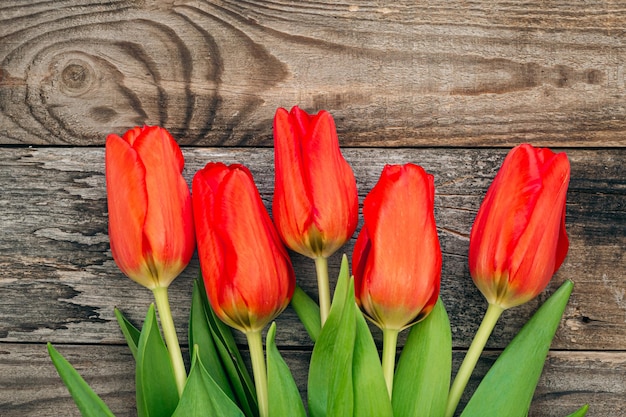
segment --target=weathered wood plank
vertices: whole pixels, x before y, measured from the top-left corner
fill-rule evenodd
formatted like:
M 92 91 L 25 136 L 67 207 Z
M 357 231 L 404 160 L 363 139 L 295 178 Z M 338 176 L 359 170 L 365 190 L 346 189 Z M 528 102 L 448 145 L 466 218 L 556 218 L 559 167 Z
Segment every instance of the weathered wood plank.
M 0 265 L 0 340 L 7 342 L 102 343 L 124 343 L 113 314 L 113 306 L 119 306 L 136 323 L 141 324 L 152 294 L 121 275 L 111 258 L 108 246 L 103 148 L 0 148 Z M 501 349 L 544 299 L 567 277 L 577 284 L 554 345 L 557 349 L 624 350 L 626 346 L 626 265 L 624 256 L 626 244 L 625 183 L 626 150 L 571 150 L 572 176 L 567 209 L 571 248 L 568 258 L 546 293 L 527 305 L 506 312 L 488 346 Z M 436 176 L 436 214 L 444 257 L 442 296 L 451 316 L 455 347 L 462 348 L 468 346 L 485 309 L 484 301 L 469 279 L 466 263 L 469 230 L 479 204 L 505 153 L 501 150 L 469 149 L 347 149 L 343 152 L 354 167 L 362 199 L 375 183 L 385 163 L 417 162 Z M 185 148 L 187 180 L 208 161 L 243 162 L 251 168 L 266 203 L 270 206 L 273 181 L 271 150 L 238 148 L 224 149 Z M 185 273 L 173 283 L 170 293 L 176 322 L 184 342 L 192 279 L 199 273 L 195 259 Z M 288 310 L 278 320 L 278 345 L 298 347 L 311 344 L 292 311 Z M 313 295 L 316 291 L 312 262 L 294 254 L 293 258 L 300 286 Z M 331 276 L 336 275 L 339 255 L 331 259 Z M 352 243 L 344 249 L 350 255 Z
M 586 402 L 590 404 L 589 417 L 622 417 L 626 412 L 626 352 L 550 352 L 543 373 L 538 385 L 530 417 L 562 417 L 572 412 Z M 0 412 L 6 417 L 80 416 L 69 394 L 63 385 L 47 355 L 45 345 L 0 343 Z M 132 356 L 125 346 L 57 346 L 58 350 L 69 360 L 118 417 L 136 417 L 134 390 L 134 364 Z M 294 375 L 300 389 L 304 393 L 310 351 L 282 351 L 283 355 Z M 470 382 L 467 394 L 462 402 L 460 409 L 495 359 L 497 352 L 488 352 L 479 363 L 476 373 Z M 453 368 L 457 369 L 463 356 L 463 352 L 454 352 Z
M 625 101 L 626 10 L 620 2 L 592 1 L 446 1 L 415 2 L 411 0 L 388 2 L 362 1 L 357 4 L 323 2 L 122 0 L 102 3 L 83 0 L 36 2 L 5 0 L 0 6 L 0 144 L 102 144 L 108 132 L 121 132 L 136 124 L 160 124 L 170 129 L 184 144 L 266 146 L 271 144 L 271 121 L 276 107 L 298 105 L 310 111 L 326 108 L 336 116 L 343 145 L 361 146 L 506 146 L 523 141 L 555 146 L 623 146 L 626 142 Z

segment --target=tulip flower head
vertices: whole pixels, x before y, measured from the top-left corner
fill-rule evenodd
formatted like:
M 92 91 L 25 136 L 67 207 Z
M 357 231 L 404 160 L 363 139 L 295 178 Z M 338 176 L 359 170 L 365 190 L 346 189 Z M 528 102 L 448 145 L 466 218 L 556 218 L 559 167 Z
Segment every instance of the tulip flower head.
M 565 153 L 555 153 L 545 148 L 535 148 L 526 143 L 511 150 L 488 190 L 478 212 L 470 234 L 469 263 L 470 272 L 475 283 L 490 304 L 495 304 L 505 309 L 522 304 L 532 299 L 542 291 L 563 262 L 567 253 L 569 244 L 565 226 L 565 211 L 566 197 L 570 176 L 570 165 Z
M 129 130 L 121 137 L 111 133 L 106 140 L 106 177 L 109 220 L 109 235 L 112 255 L 120 269 L 130 278 L 148 288 L 167 287 L 175 277 L 179 275 L 188 264 L 195 249 L 195 241 L 191 197 L 189 189 L 181 173 L 184 165 L 184 158 L 176 142 L 166 130 L 160 127 L 143 126 Z
M 434 178 L 417 165 L 407 164 L 403 166 L 395 165 L 386 165 L 378 182 L 365 199 L 363 209 L 364 225 L 357 239 L 353 256 L 353 267 L 356 300 L 365 315 L 379 327 L 399 330 L 408 327 L 426 317 L 433 308 L 439 296 L 442 259 L 434 216 Z
M 205 286 L 210 303 L 220 319 L 232 327 L 247 333 L 260 330 L 286 308 L 295 290 L 295 275 L 288 255 L 264 206 L 249 170 L 241 165 L 227 166 L 221 163 L 210 163 L 196 173 L 192 184 L 194 212 L 199 255 Z
M 324 109 L 315 115 L 310 115 L 296 106 L 290 112 L 281 107 L 277 110 L 274 121 L 275 173 L 275 188 L 272 213 L 278 232 L 287 246 L 297 252 L 311 258 L 328 257 L 341 247 L 353 234 L 358 222 L 358 198 L 355 178 L 351 168 L 341 153 L 333 117 Z

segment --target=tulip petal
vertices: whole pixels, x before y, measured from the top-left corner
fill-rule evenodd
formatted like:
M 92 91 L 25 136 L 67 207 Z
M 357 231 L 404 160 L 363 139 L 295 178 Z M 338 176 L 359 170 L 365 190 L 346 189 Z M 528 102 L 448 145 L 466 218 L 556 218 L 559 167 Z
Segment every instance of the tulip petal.
M 438 298 L 441 269 L 441 255 L 434 217 L 434 178 L 417 165 L 409 164 L 403 166 L 386 166 L 379 181 L 365 199 L 363 210 L 365 224 L 357 240 L 353 262 L 358 302 L 367 315 L 380 327 L 399 330 L 418 321 L 429 313 Z
M 476 217 L 470 236 L 469 265 L 473 280 L 488 301 L 506 308 L 521 304 L 535 297 L 546 285 L 564 260 L 569 245 L 565 227 L 565 201 L 569 178 L 569 163 L 564 153 L 556 154 L 548 149 L 535 148 L 524 143 L 509 152 L 488 191 Z
M 286 267 L 281 258 L 275 257 L 274 252 L 283 248 L 276 243 L 280 241 L 275 233 L 250 174 L 242 169 L 230 171 L 225 178 L 218 196 L 221 205 L 216 207 L 216 221 L 221 225 L 220 231 L 224 232 L 221 237 L 226 246 L 225 250 L 231 257 L 242 259 L 226 263 L 225 272 L 228 277 L 232 277 L 234 287 L 238 290 L 241 301 L 255 317 L 251 317 L 251 321 L 261 317 L 275 316 L 276 302 L 285 299 L 289 290 L 283 281 L 274 279 Z M 251 237 L 257 241 L 256 245 L 246 244 Z M 262 328 L 266 323 L 258 323 Z M 271 302 L 268 297 L 274 298 Z
M 312 220 L 316 227 L 322 234 L 322 238 L 329 247 L 325 249 L 329 254 L 333 253 L 353 234 L 357 224 L 358 201 L 355 177 L 351 168 L 341 153 L 334 122 L 329 113 L 321 110 L 314 118 L 310 130 L 303 140 L 303 153 L 308 156 L 304 160 L 305 181 L 313 206 Z M 342 231 L 337 242 L 328 241 L 334 238 L 338 231 Z
M 146 215 L 148 203 L 145 181 L 145 168 L 137 153 L 124 139 L 112 134 L 107 137 L 105 159 L 107 190 L 107 200 L 109 216 L 109 234 L 112 255 L 122 271 L 132 279 L 149 288 L 154 287 L 155 283 L 150 280 L 151 274 L 143 255 L 143 227 Z
M 142 128 L 138 127 L 133 127 L 135 128 L 130 129 L 124 133 L 123 138 L 131 147 L 135 145 L 134 144 L 135 140 L 139 137 L 142 132 Z
M 567 234 L 565 225 L 566 211 L 565 205 L 564 204 L 561 216 L 561 224 L 559 233 L 559 237 L 556 251 L 556 255 L 555 266 L 553 274 L 556 273 L 564 261 L 568 252 L 569 246 L 569 239 Z
M 559 242 L 562 238 L 562 211 L 553 209 L 557 207 L 564 207 L 569 179 L 569 164 L 564 154 L 558 159 L 562 163 L 551 163 L 543 173 L 543 187 L 537 199 L 537 203 L 523 235 L 517 243 L 517 247 L 510 258 L 510 272 L 507 294 L 502 298 L 512 300 L 501 305 L 505 308 L 509 308 L 523 303 L 535 297 L 545 288 L 557 268 L 557 250 Z
M 298 107 L 299 106 L 294 106 L 289 113 L 289 122 L 294 128 L 296 135 L 301 138 L 305 137 L 307 133 L 310 129 L 310 126 L 314 117 Z
M 283 107 L 277 110 L 274 120 L 275 173 L 275 187 L 273 205 L 273 215 L 276 226 L 283 240 L 291 249 L 311 258 L 328 257 L 346 242 L 355 231 L 358 220 L 358 198 L 354 174 L 340 152 L 334 121 L 328 112 L 322 111 L 313 116 L 295 106 L 289 113 Z
M 353 272 L 355 279 L 355 291 L 356 301 L 361 307 L 361 298 L 364 297 L 365 286 L 365 282 L 364 278 L 365 274 L 365 270 L 371 247 L 367 225 L 364 225 L 361 230 L 357 238 L 353 251 L 352 263 L 353 267 Z
M 222 285 L 221 280 L 224 275 L 223 269 L 225 256 L 223 252 L 223 244 L 214 227 L 217 223 L 214 217 L 214 207 L 216 203 L 215 195 L 219 187 L 218 178 L 225 176 L 229 169 L 223 164 L 208 164 L 205 168 L 196 173 L 192 182 L 194 222 L 196 231 L 198 250 L 201 261 L 202 273 L 207 292 L 214 310 L 223 318 L 224 314 L 216 297 Z
M 282 237 L 289 246 L 301 253 L 307 249 L 295 236 L 302 236 L 309 229 L 311 222 L 312 202 L 305 181 L 302 163 L 303 157 L 300 137 L 301 133 L 296 125 L 291 123 L 292 116 L 283 108 L 277 110 L 274 121 L 275 171 L 275 188 L 273 204 L 274 219 L 278 230 L 282 231 Z
M 490 258 L 469 267 L 476 270 L 478 276 L 490 275 L 491 270 L 496 272 L 492 275 L 503 277 L 504 282 L 495 283 L 497 287 L 506 287 L 506 277 L 502 273 L 510 268 L 508 256 L 515 248 L 533 212 L 541 185 L 540 171 L 534 160 L 533 156 L 526 147 L 520 147 L 517 152 L 511 152 L 505 159 L 500 170 L 488 190 L 472 228 L 472 236 L 469 241 L 478 242 L 478 249 L 470 246 L 470 250 L 475 250 L 479 253 L 487 253 L 492 254 Z M 480 260 L 470 255 L 470 261 Z
M 145 126 L 128 130 L 123 137 L 108 135 L 106 143 L 106 165 L 107 195 L 109 210 L 109 228 L 112 254 L 119 267 L 127 276 L 148 288 L 165 287 L 186 267 L 195 249 L 192 208 L 189 190 L 181 174 L 184 163 L 182 152 L 174 140 L 164 128 Z
M 564 194 L 559 202 L 563 207 L 561 214 L 560 228 L 558 241 L 556 249 L 555 267 L 554 268 L 553 275 L 558 270 L 564 261 L 569 249 L 569 239 L 567 234 L 565 225 L 566 213 L 566 208 L 565 204 L 566 200 L 566 194 L 570 178 L 570 165 L 568 160 L 566 154 L 563 153 L 556 155 L 554 163 L 557 168 L 554 169 L 563 173 L 561 174 L 567 177 L 563 179 L 564 183 L 565 189 L 560 189 Z
M 286 307 L 293 293 L 295 285 L 295 277 L 288 256 L 264 206 L 249 170 L 241 165 L 209 164 L 196 174 L 193 181 L 193 199 L 200 259 L 208 297 L 217 315 L 229 325 L 243 331 L 260 330 Z
M 145 179 L 149 203 L 147 210 L 144 227 L 144 233 L 147 244 L 144 249 L 146 257 L 151 257 L 162 285 L 168 285 L 182 271 L 189 261 L 195 248 L 193 222 L 191 204 L 191 197 L 188 186 L 181 174 L 184 164 L 180 148 L 166 130 L 158 127 L 146 127 L 134 142 L 134 147 L 147 169 Z

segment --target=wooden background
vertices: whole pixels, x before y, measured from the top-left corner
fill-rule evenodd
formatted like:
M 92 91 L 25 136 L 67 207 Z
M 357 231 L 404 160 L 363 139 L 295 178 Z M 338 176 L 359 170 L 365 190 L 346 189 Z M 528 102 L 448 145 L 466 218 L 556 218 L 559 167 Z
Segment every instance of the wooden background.
M 458 366 L 486 307 L 469 278 L 466 259 L 469 229 L 483 195 L 509 148 L 523 141 L 567 151 L 573 168 L 567 207 L 567 225 L 572 243 L 568 258 L 544 294 L 527 305 L 506 312 L 493 335 L 477 372 L 479 377 L 537 307 L 566 277 L 575 281 L 575 289 L 549 355 L 530 415 L 562 417 L 589 401 L 591 417 L 626 416 L 626 3 L 622 1 L 467 1 L 363 0 L 352 2 L 317 1 L 165 0 L 58 1 L 2 0 L 0 12 L 0 416 L 76 416 L 80 415 L 48 358 L 45 345 L 49 340 L 73 363 L 118 416 L 134 416 L 133 361 L 115 321 L 112 308 L 117 305 L 139 326 L 152 296 L 117 270 L 109 252 L 102 144 L 108 132 L 121 133 L 134 125 L 157 124 L 168 128 L 184 147 L 187 180 L 209 160 L 248 164 L 269 207 L 273 187 L 272 118 L 276 108 L 297 105 L 311 112 L 326 108 L 334 115 L 344 152 L 356 173 L 361 201 L 375 183 L 385 163 L 416 162 L 436 176 L 436 214 L 444 257 L 442 292 L 453 325 L 454 369 Z M 290 308 L 278 320 L 278 343 L 303 389 L 311 344 Z M 196 259 L 171 287 L 170 295 L 181 340 L 185 344 L 191 281 L 199 271 Z M 312 261 L 293 255 L 298 281 L 313 296 L 316 292 Z M 331 275 L 336 275 L 339 257 L 331 258 Z M 353 241 L 344 250 L 350 255 Z

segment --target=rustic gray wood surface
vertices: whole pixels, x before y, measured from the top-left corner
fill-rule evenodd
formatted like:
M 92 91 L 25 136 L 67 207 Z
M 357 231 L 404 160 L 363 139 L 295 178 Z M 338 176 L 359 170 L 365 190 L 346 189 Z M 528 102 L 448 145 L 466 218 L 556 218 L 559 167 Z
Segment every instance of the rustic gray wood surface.
M 625 2 L 393 1 L 325 2 L 148 0 L 99 2 L 72 0 L 49 2 L 7 0 L 0 3 L 0 416 L 80 416 L 47 356 L 45 343 L 51 341 L 79 370 L 118 416 L 134 416 L 133 361 L 115 321 L 112 308 L 119 307 L 139 326 L 152 295 L 120 274 L 111 257 L 108 244 L 103 142 L 109 132 L 120 134 L 133 125 L 158 124 L 168 128 L 184 147 L 187 180 L 208 161 L 240 162 L 250 166 L 268 208 L 273 188 L 272 119 L 276 107 L 298 105 L 309 111 L 328 109 L 334 116 L 346 157 L 355 169 L 361 202 L 387 163 L 416 162 L 435 175 L 437 222 L 444 256 L 442 297 L 450 314 L 456 370 L 485 310 L 485 303 L 472 283 L 467 270 L 468 231 L 482 197 L 510 146 L 523 142 L 566 150 L 573 167 L 567 206 L 567 226 L 572 244 L 567 260 L 544 294 L 526 305 L 505 313 L 489 343 L 476 377 L 484 374 L 499 352 L 548 295 L 565 279 L 573 279 L 575 288 L 549 355 L 530 415 L 562 417 L 589 401 L 591 417 L 620 417 L 626 415 L 626 10 Z M 290 308 L 278 320 L 277 342 L 304 390 L 311 343 Z M 196 258 L 170 288 L 173 314 L 184 345 L 192 280 L 199 272 Z M 316 293 L 313 262 L 293 254 L 298 281 L 311 296 Z M 338 271 L 339 255 L 331 258 L 331 277 Z M 351 254 L 352 241 L 343 250 Z
M 626 50 L 624 46 L 625 11 L 623 2 L 589 1 L 430 1 L 425 3 L 412 0 L 340 2 L 330 1 L 180 1 L 162 0 L 94 2 L 87 0 L 47 2 L 4 0 L 1 6 L 0 50 L 2 90 L 0 124 L 4 144 L 100 144 L 104 135 L 139 123 L 160 124 L 171 130 L 184 144 L 211 145 L 269 145 L 271 137 L 269 128 L 275 107 L 299 103 L 303 108 L 331 108 L 338 121 L 344 144 L 370 146 L 435 145 L 512 145 L 522 140 L 542 144 L 588 146 L 621 146 L 625 144 L 624 99 Z

